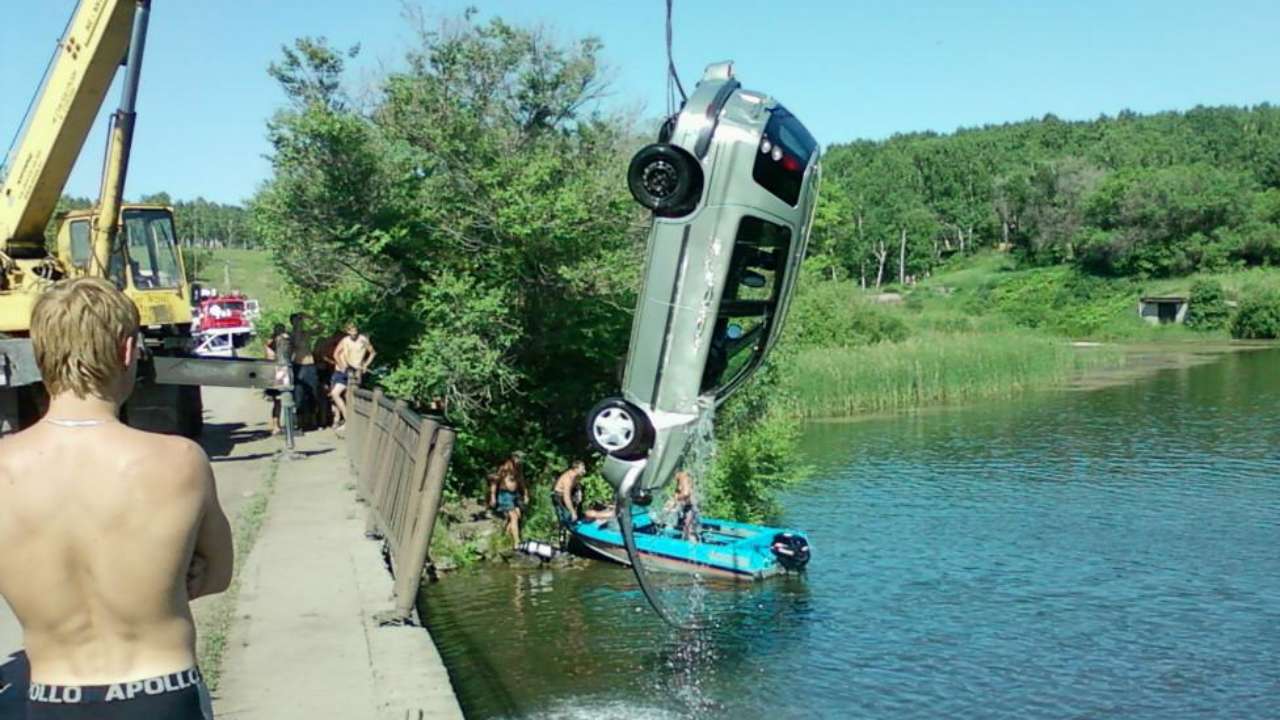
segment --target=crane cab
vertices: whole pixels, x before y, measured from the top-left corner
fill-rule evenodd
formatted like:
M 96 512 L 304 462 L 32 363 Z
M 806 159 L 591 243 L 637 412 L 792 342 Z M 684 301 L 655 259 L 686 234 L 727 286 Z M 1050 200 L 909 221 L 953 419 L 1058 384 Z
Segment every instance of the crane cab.
M 164 205 L 123 205 L 115 246 L 110 250 L 107 268 L 95 267 L 92 243 L 94 211 L 90 209 L 70 211 L 62 219 L 57 233 L 56 250 L 59 261 L 70 277 L 101 276 L 113 281 L 138 307 L 142 326 L 152 335 L 171 335 L 172 326 L 191 326 L 192 314 L 189 299 L 189 288 L 181 255 L 177 247 L 172 210 Z

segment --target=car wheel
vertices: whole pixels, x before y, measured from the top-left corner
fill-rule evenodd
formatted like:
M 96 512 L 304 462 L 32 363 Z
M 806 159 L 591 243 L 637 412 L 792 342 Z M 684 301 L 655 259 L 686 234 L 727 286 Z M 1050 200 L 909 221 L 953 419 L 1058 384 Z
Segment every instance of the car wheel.
M 642 459 L 654 445 L 654 429 L 646 414 L 635 405 L 619 398 L 609 398 L 596 405 L 589 413 L 587 419 L 587 432 L 592 446 L 602 453 L 626 460 Z
M 689 213 L 696 205 L 701 195 L 702 185 L 702 173 L 698 162 L 684 150 L 670 144 L 658 143 L 643 147 L 633 158 L 628 169 L 628 184 L 633 195 L 640 204 L 661 216 L 677 216 Z

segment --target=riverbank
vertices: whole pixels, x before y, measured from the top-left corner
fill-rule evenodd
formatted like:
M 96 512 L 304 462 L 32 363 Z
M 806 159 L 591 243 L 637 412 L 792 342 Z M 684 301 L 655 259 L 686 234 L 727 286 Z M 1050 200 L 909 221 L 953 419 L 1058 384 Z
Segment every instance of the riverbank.
M 1138 298 L 1149 295 L 1188 295 L 1194 282 L 1206 280 L 1220 284 L 1229 302 L 1259 290 L 1280 287 L 1280 269 L 1262 268 L 1151 281 L 1087 277 L 1065 266 L 1019 268 L 1009 254 L 988 252 L 948 266 L 933 276 L 909 288 L 887 287 L 881 292 L 864 290 L 855 283 L 806 278 L 797 298 L 788 338 L 791 355 L 783 386 L 793 415 L 804 419 L 834 417 L 920 408 L 975 400 L 1010 398 L 1031 390 L 1129 377 L 1125 367 L 1136 364 L 1130 373 L 1142 374 L 1166 353 L 1180 363 L 1193 356 L 1255 345 L 1232 342 L 1225 328 L 1206 331 L 1193 330 L 1179 324 L 1150 325 L 1137 315 Z

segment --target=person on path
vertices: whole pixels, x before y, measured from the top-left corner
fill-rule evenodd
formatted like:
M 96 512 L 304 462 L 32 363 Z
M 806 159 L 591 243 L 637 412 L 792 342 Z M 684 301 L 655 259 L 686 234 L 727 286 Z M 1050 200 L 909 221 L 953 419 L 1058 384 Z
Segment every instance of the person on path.
M 333 352 L 334 370 L 331 380 L 330 398 L 332 402 L 334 419 L 333 424 L 335 431 L 340 431 L 345 427 L 346 407 L 344 397 L 346 389 L 353 379 L 358 383 L 361 376 L 368 368 L 376 355 L 376 351 L 368 337 L 359 333 L 357 325 L 350 321 L 345 327 L 345 335 Z
M 290 315 L 291 332 L 290 343 L 294 385 L 293 389 L 295 410 L 299 419 L 299 425 L 302 425 L 301 418 L 309 418 L 308 427 L 316 427 L 319 404 L 319 381 L 313 351 L 313 338 L 318 334 L 315 329 L 305 326 L 309 317 L 303 313 L 297 312 Z
M 212 717 L 208 694 L 196 664 L 195 633 L 189 601 L 227 589 L 232 576 L 232 542 L 228 521 L 219 503 L 210 462 L 200 446 L 182 437 L 148 433 L 125 426 L 117 417 L 133 388 L 142 341 L 137 307 L 109 282 L 96 277 L 60 281 L 39 296 L 32 312 L 31 335 L 36 360 L 51 398 L 47 415 L 30 428 L 0 440 L 0 591 L 22 626 L 30 672 L 27 706 L 28 720 L 168 718 L 179 720 Z
M 274 437 L 282 432 L 281 419 L 281 402 L 280 397 L 281 389 L 266 389 L 265 394 L 272 402 L 270 422 L 271 433 Z M 276 348 L 282 337 L 287 337 L 288 332 L 282 323 L 276 323 L 273 328 L 271 338 L 264 345 L 267 360 L 277 361 Z

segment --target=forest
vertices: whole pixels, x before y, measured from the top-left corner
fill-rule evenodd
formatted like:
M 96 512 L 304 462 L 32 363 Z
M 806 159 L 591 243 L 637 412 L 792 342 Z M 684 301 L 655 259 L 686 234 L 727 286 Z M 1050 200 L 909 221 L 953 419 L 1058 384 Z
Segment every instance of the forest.
M 831 146 L 825 155 L 823 197 L 813 236 L 814 254 L 822 258 L 831 277 L 853 277 L 864 287 L 878 287 L 886 282 L 911 283 L 951 258 L 987 248 L 1008 249 L 1027 265 L 1068 264 L 1096 276 L 1157 278 L 1280 262 L 1280 108 L 1264 104 L 1249 108 L 1209 107 L 1143 116 L 1128 112 L 1088 121 L 1065 121 L 1048 114 L 1040 120 L 961 130 L 951 134 L 919 133 Z

